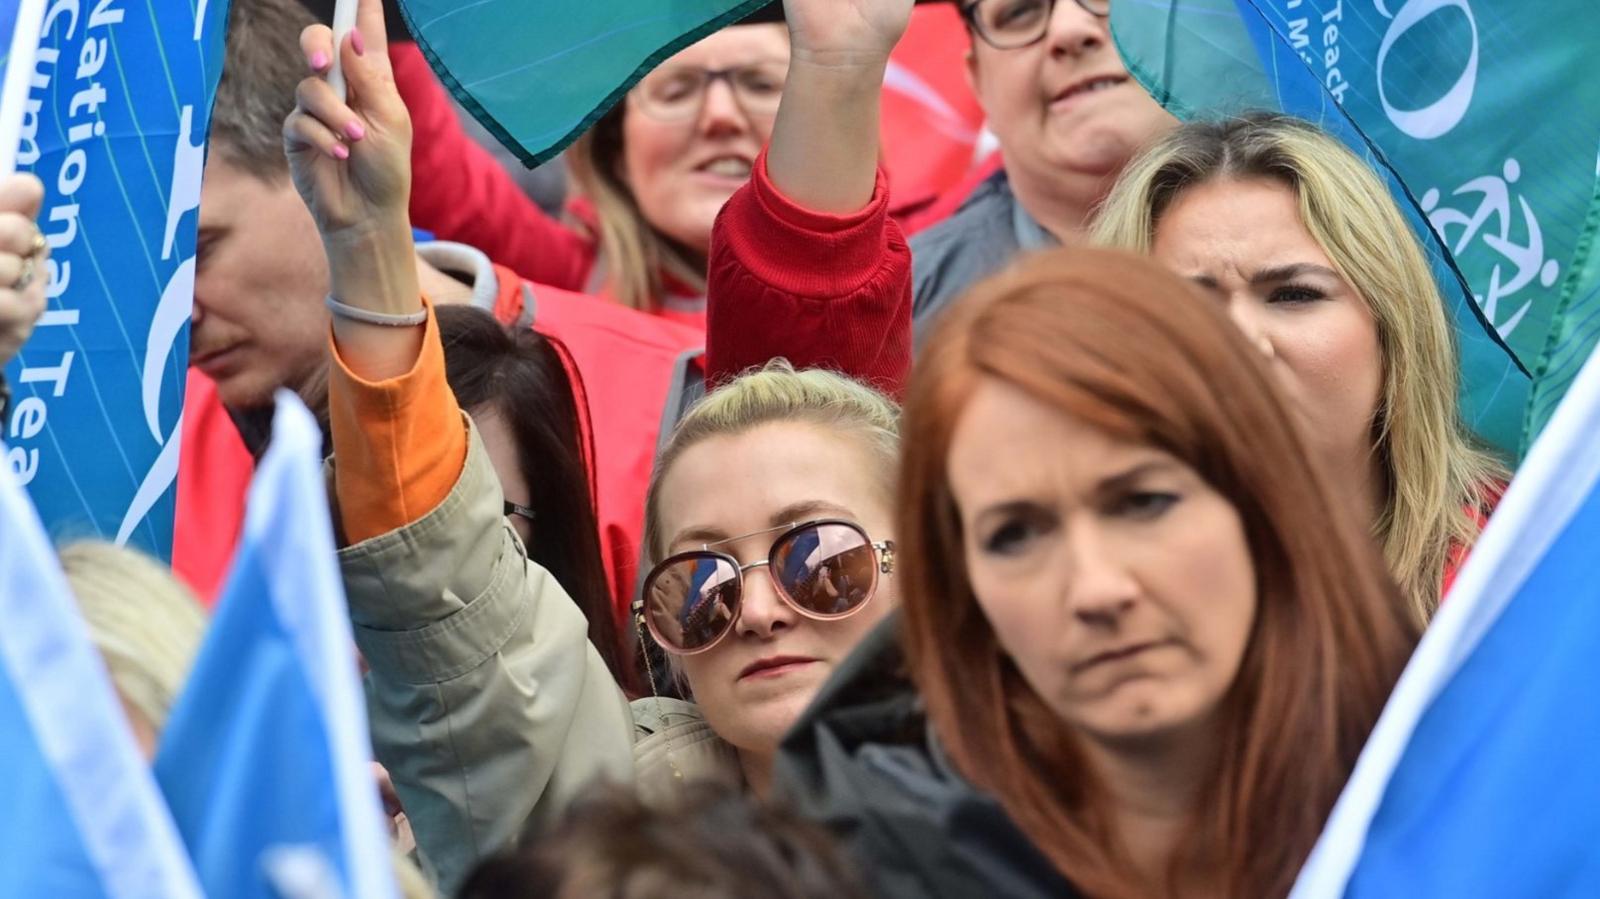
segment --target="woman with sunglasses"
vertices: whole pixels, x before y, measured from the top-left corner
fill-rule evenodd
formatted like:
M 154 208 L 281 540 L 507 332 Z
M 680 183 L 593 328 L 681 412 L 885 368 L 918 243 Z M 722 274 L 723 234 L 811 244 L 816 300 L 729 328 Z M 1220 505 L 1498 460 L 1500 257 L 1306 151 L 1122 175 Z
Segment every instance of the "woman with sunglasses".
M 898 454 L 898 410 L 882 395 L 832 372 L 796 371 L 780 362 L 741 377 L 714 392 L 681 422 L 659 458 L 646 506 L 646 556 L 656 559 L 636 608 L 638 622 L 663 650 L 694 704 L 652 696 L 635 703 L 642 738 L 635 749 L 640 787 L 649 792 L 688 776 L 711 776 L 765 793 L 779 740 L 834 668 L 895 602 L 890 493 Z
M 1373 544 L 1306 441 L 1272 374 L 1218 305 L 1151 260 L 1106 250 L 1064 250 L 1036 256 L 978 287 L 943 319 L 920 358 L 908 396 L 896 532 L 902 543 L 900 640 L 876 632 L 795 728 L 779 761 L 775 789 L 846 838 L 884 896 L 1282 897 L 1319 833 L 1419 634 Z

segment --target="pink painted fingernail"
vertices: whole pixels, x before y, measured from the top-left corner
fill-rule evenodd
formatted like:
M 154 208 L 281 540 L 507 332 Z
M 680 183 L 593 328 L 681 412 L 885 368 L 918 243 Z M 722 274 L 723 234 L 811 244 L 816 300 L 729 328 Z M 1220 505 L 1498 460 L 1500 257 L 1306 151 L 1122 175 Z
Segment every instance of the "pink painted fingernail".
M 335 144 L 330 152 L 333 157 L 340 160 L 344 160 L 348 159 L 350 152 L 348 148 L 342 144 Z
M 310 62 L 312 69 L 319 72 L 326 68 L 329 64 L 329 58 L 327 54 L 319 50 L 314 53 L 311 57 Z
M 365 45 L 363 36 L 359 30 L 351 30 L 351 45 L 357 55 L 362 57 L 365 53 Z
M 356 121 L 350 121 L 345 128 L 345 132 L 351 141 L 358 141 L 364 138 L 365 134 L 365 130 L 361 123 Z

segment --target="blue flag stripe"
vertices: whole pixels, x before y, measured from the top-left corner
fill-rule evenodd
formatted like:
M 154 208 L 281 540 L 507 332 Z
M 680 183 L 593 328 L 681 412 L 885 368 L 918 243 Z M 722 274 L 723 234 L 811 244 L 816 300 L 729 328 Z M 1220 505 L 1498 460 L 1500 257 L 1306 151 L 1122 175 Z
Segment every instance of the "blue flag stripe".
M 272 604 L 295 642 L 301 664 L 318 699 L 329 736 L 329 747 L 340 810 L 345 814 L 345 864 L 353 898 L 381 897 L 395 894 L 387 833 L 370 766 L 372 755 L 365 705 L 355 666 L 354 640 L 334 551 L 335 543 L 321 466 L 322 434 L 313 416 L 291 392 L 279 391 L 271 451 L 282 448 L 277 460 L 263 458 L 263 474 L 252 487 L 245 525 L 246 539 L 256 543 L 266 568 Z M 272 497 L 273 492 L 294 492 L 292 497 Z
M 1389 783 L 1425 713 L 1542 563 L 1547 550 L 1563 535 L 1569 523 L 1600 486 L 1600 454 L 1593 448 L 1600 431 L 1600 354 L 1593 354 L 1528 456 L 1458 578 L 1452 594 L 1430 626 L 1397 685 L 1293 893 L 1291 899 L 1319 899 L 1343 895 Z
M 94 866 L 106 895 L 119 899 L 200 898 L 199 888 L 172 821 L 139 754 L 103 664 L 94 649 L 32 506 L 6 466 L 0 466 L 0 605 L 0 673 L 15 690 L 65 807 L 59 820 L 16 822 L 20 827 L 74 827 L 89 862 Z M 9 815 L 22 811 L 9 805 Z
M 292 393 L 279 391 L 271 441 L 250 488 L 243 535 L 223 595 L 188 684 L 176 703 L 157 757 L 155 771 L 207 890 L 239 899 L 276 899 L 288 878 L 300 877 L 309 865 L 320 893 L 362 899 L 390 899 L 395 893 L 387 833 L 370 766 L 372 757 L 348 614 L 335 558 L 334 541 L 320 465 L 321 434 L 312 416 Z

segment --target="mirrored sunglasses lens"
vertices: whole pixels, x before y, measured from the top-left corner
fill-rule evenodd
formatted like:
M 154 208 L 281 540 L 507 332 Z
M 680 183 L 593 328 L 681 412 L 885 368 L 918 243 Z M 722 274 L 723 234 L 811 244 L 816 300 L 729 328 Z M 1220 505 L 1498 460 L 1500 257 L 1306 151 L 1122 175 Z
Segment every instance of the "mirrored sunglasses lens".
M 778 585 L 795 604 L 814 614 L 825 616 L 843 615 L 864 604 L 871 596 L 876 584 L 877 564 L 875 553 L 864 533 L 842 523 L 802 527 L 786 535 L 774 550 L 775 578 Z
M 649 582 L 646 595 L 646 610 L 653 633 L 667 649 L 690 651 L 709 645 L 731 627 L 737 615 L 740 592 L 738 571 L 724 559 L 709 555 L 683 559 L 658 569 Z

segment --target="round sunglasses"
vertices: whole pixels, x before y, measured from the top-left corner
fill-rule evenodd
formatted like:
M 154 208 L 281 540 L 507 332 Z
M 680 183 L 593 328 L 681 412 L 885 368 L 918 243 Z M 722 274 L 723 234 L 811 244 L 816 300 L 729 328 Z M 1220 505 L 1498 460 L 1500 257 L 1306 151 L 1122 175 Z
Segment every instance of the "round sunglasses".
M 780 599 L 804 617 L 816 620 L 835 620 L 850 616 L 863 608 L 876 592 L 879 574 L 891 574 L 895 565 L 893 541 L 872 542 L 860 526 L 846 520 L 826 519 L 781 526 L 766 559 L 742 564 L 732 555 L 710 549 L 710 545 L 666 558 L 651 570 L 634 610 L 663 649 L 682 656 L 710 650 L 736 627 L 742 607 L 744 573 L 765 565 Z

